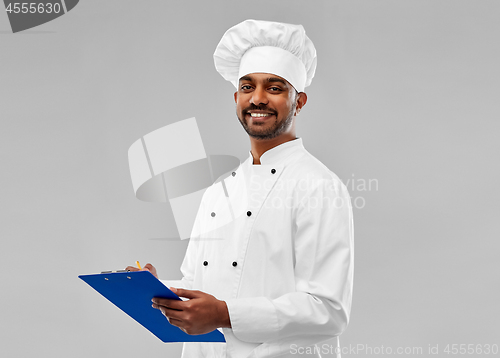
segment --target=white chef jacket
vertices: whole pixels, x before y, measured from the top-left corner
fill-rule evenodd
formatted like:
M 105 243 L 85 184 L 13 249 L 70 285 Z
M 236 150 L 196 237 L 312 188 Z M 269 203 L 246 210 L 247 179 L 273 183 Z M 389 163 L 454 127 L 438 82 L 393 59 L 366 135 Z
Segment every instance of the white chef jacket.
M 347 189 L 340 179 L 305 149 L 300 138 L 282 144 L 267 151 L 260 157 L 261 165 L 253 165 L 252 155 L 236 169 L 207 189 L 201 203 L 181 270 L 183 277 L 181 281 L 163 281 L 169 286 L 205 291 L 226 302 L 232 327 L 222 329 L 227 343 L 184 343 L 183 358 L 220 357 L 234 358 L 253 357 L 319 357 L 321 350 L 316 344 L 341 334 L 347 326 L 351 307 L 353 276 L 353 228 L 352 209 Z

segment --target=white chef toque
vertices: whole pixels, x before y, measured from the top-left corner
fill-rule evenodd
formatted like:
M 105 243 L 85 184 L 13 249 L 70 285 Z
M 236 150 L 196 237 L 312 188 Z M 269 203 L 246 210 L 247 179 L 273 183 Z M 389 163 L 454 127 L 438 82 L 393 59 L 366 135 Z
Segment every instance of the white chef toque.
M 306 35 L 302 25 L 297 25 L 274 22 L 253 20 L 246 20 L 226 31 L 216 49 L 214 55 L 215 67 L 220 74 L 237 88 L 240 78 L 251 73 L 270 73 L 284 78 L 299 92 L 303 92 L 305 87 L 309 86 L 315 73 L 317 61 L 316 50 L 312 42 Z

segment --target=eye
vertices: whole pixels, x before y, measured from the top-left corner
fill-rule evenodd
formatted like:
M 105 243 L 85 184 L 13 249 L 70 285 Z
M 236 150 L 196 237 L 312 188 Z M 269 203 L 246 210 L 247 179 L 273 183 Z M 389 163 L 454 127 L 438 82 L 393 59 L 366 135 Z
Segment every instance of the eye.
M 272 92 L 280 92 L 283 90 L 279 87 L 273 86 L 274 87 L 270 87 L 269 90 Z
M 244 91 L 251 90 L 252 87 L 249 85 L 243 85 L 239 88 Z

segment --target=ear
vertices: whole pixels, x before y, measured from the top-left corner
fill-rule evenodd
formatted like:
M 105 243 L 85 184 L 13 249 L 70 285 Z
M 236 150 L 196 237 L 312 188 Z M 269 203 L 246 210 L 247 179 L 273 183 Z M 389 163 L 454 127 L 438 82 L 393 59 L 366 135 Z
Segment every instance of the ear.
M 234 94 L 234 100 L 236 104 L 237 102 L 237 97 L 238 93 L 237 90 Z
M 302 92 L 301 92 L 297 94 L 296 100 L 296 104 L 295 115 L 298 115 L 302 108 L 307 102 L 307 97 L 306 93 Z

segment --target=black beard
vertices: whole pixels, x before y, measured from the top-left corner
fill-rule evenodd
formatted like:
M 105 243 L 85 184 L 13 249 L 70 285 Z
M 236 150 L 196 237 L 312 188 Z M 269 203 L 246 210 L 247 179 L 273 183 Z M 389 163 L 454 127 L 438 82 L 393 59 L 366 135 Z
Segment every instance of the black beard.
M 266 140 L 275 138 L 279 136 L 285 132 L 291 125 L 293 121 L 294 113 L 296 108 L 296 104 L 294 103 L 291 109 L 286 118 L 282 121 L 278 123 L 278 115 L 276 111 L 269 109 L 265 107 L 252 105 L 242 110 L 242 118 L 240 118 L 238 112 L 237 115 L 238 119 L 249 136 L 256 139 L 261 140 Z M 275 120 L 274 125 L 264 132 L 260 132 L 252 131 L 248 126 L 245 116 L 250 110 L 259 110 L 272 112 L 275 116 Z

